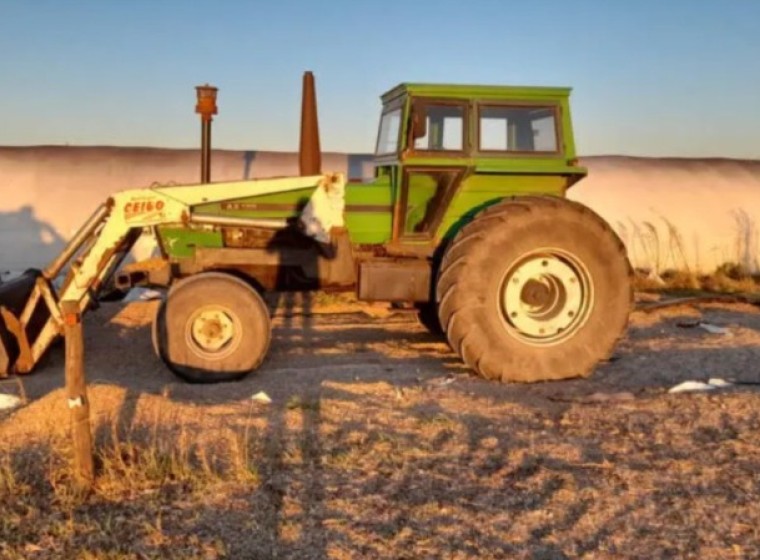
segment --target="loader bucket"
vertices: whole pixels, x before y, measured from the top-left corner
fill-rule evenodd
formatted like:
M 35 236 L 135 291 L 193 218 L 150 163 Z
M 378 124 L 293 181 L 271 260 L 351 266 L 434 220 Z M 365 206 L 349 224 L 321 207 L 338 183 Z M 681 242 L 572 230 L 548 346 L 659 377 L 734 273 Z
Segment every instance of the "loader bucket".
M 41 271 L 30 269 L 20 276 L 8 282 L 0 284 L 0 309 L 19 317 L 23 311 L 33 292 L 37 278 L 41 277 Z M 19 355 L 19 345 L 17 339 L 4 317 L 5 313 L 0 313 L 0 377 L 8 375 L 11 371 Z

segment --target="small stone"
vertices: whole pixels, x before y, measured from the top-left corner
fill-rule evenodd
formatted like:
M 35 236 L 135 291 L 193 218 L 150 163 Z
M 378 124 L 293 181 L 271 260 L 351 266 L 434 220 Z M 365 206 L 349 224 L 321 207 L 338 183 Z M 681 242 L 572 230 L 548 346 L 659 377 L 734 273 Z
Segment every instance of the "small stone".
M 251 400 L 258 402 L 265 403 L 263 404 L 268 404 L 272 403 L 272 400 L 265 392 L 261 391 L 251 397 Z
M 6 394 L 0 394 L 0 410 L 9 410 L 17 407 L 22 404 L 22 400 L 17 396 Z

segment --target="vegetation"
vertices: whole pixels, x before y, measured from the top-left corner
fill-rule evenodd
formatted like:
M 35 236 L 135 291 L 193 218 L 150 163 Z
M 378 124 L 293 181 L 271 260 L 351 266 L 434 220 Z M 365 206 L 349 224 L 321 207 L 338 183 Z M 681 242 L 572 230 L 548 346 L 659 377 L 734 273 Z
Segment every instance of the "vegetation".
M 760 275 L 749 273 L 742 265 L 735 263 L 725 263 L 717 267 L 711 274 L 698 274 L 689 270 L 681 270 L 667 269 L 658 275 L 651 270 L 639 268 L 635 272 L 634 286 L 637 291 L 652 292 L 662 292 L 683 295 L 690 294 L 694 295 L 703 294 L 732 294 L 751 295 L 760 291 Z

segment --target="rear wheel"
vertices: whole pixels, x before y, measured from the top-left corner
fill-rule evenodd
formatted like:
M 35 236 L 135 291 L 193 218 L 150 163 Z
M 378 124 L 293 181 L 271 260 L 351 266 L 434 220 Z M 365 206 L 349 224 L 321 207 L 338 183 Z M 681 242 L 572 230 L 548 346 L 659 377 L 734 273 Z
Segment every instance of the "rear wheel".
M 608 358 L 625 329 L 632 302 L 631 271 L 623 244 L 603 220 L 586 207 L 564 199 L 545 197 L 526 197 L 504 201 L 485 210 L 459 232 L 444 256 L 437 286 L 440 319 L 450 343 L 466 363 L 480 375 L 489 379 L 530 382 L 590 375 L 598 361 Z
M 259 294 L 250 286 L 238 278 L 222 273 L 203 273 L 184 279 L 172 287 L 165 302 L 160 306 L 153 324 L 153 341 L 155 351 L 175 374 L 189 382 L 208 383 L 240 379 L 258 367 L 265 357 L 271 338 L 270 317 L 266 306 Z

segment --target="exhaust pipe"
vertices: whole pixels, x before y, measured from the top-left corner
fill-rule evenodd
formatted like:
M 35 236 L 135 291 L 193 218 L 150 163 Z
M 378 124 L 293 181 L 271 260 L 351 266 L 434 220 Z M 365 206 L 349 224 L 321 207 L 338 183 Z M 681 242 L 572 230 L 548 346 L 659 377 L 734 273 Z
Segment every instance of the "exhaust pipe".
M 202 86 L 196 86 L 197 99 L 196 112 L 201 115 L 201 184 L 211 183 L 211 125 L 213 118 L 218 112 L 216 101 L 218 88 L 206 84 Z
M 303 77 L 302 106 L 299 151 L 299 172 L 301 176 L 321 175 L 321 153 L 319 136 L 316 98 L 314 76 L 311 71 L 306 71 Z

